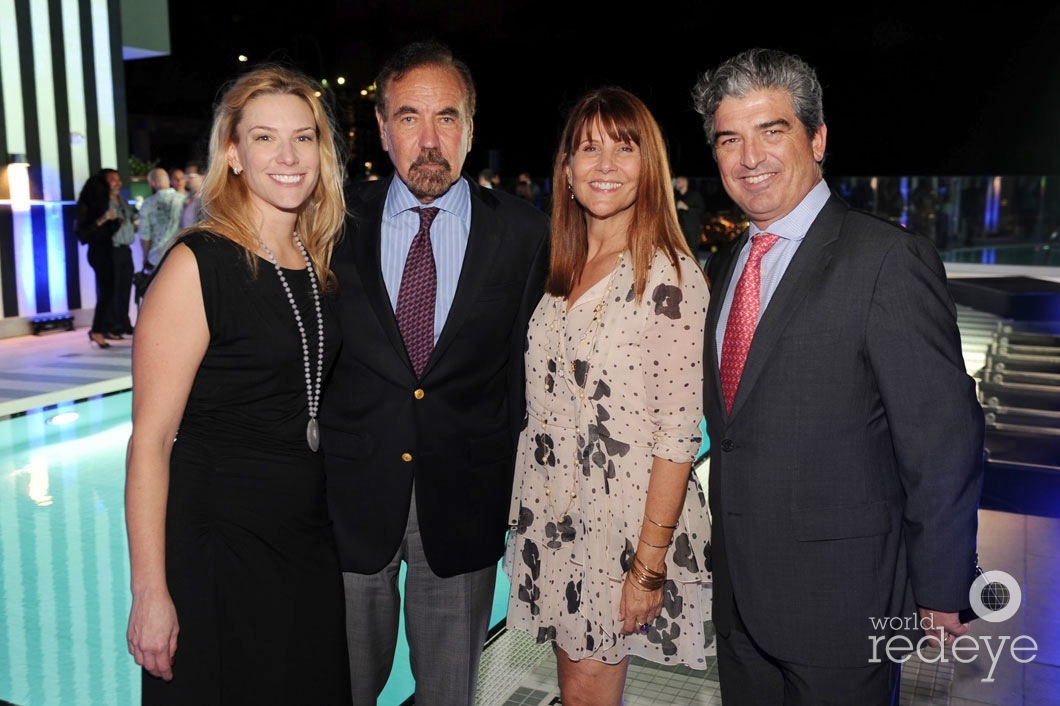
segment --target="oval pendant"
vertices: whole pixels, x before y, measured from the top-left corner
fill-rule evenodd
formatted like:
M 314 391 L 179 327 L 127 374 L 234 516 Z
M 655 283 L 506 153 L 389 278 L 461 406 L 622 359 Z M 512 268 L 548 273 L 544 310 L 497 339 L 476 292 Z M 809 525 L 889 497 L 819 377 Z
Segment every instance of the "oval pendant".
M 307 426 L 306 435 L 308 445 L 311 450 L 315 452 L 318 450 L 320 440 L 318 424 L 316 418 L 310 418 Z

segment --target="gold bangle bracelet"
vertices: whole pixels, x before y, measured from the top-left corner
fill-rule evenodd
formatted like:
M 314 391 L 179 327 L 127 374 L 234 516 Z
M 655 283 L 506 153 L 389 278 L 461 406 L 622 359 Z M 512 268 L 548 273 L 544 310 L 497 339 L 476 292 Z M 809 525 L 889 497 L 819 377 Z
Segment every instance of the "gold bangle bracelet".
M 649 568 L 634 554 L 628 572 L 635 586 L 639 586 L 646 592 L 657 590 L 665 586 L 666 576 L 665 566 L 663 572 L 655 571 Z
M 631 569 L 629 573 L 632 580 L 632 585 L 643 592 L 650 592 L 662 588 L 665 583 L 665 579 L 648 579 Z
M 678 526 L 677 524 L 671 525 L 667 525 L 661 524 L 653 520 L 645 514 L 645 518 L 651 523 L 656 526 L 665 529 L 676 530 Z
M 631 571 L 630 574 L 634 587 L 638 586 L 645 592 L 657 590 L 663 587 L 665 583 L 665 579 L 651 580 L 646 579 Z
M 665 564 L 664 565 L 662 570 L 658 571 L 650 568 L 634 553 L 632 564 L 632 567 L 652 578 L 660 578 L 665 579 L 667 574 Z
M 647 546 L 654 548 L 667 548 L 672 545 L 674 540 L 672 535 L 670 539 L 665 545 L 659 545 L 653 544 L 647 541 L 641 537 L 638 537 L 638 542 L 645 544 Z

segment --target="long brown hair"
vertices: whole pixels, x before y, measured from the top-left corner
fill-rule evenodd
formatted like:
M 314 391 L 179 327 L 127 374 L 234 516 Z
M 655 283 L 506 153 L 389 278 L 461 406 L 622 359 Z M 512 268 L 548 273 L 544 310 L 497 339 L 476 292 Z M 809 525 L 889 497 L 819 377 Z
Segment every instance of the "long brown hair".
M 305 101 L 314 116 L 320 151 L 320 173 L 315 189 L 298 214 L 295 228 L 312 262 L 319 281 L 328 289 L 334 288 L 335 280 L 329 264 L 334 245 L 341 233 L 345 218 L 344 179 L 345 160 L 335 139 L 336 132 L 330 108 L 321 98 L 321 88 L 311 78 L 297 70 L 275 64 L 264 64 L 242 75 L 227 87 L 216 106 L 209 144 L 209 165 L 200 189 L 202 220 L 194 227 L 219 233 L 242 246 L 252 267 L 256 267 L 257 260 L 254 256 L 257 242 L 249 192 L 243 180 L 232 174 L 227 161 L 227 150 L 230 144 L 238 142 L 237 128 L 246 106 L 252 99 L 266 95 L 294 95 Z
M 636 300 L 641 301 L 655 253 L 660 251 L 666 255 L 680 278 L 678 259 L 681 254 L 692 256 L 677 219 L 668 154 L 661 130 L 648 108 L 638 97 L 623 88 L 610 86 L 594 89 L 583 96 L 572 109 L 562 132 L 554 163 L 550 266 L 546 289 L 551 295 L 567 297 L 587 260 L 587 226 L 583 208 L 574 198 L 567 174 L 571 156 L 596 125 L 614 140 L 638 145 L 641 155 L 641 170 L 638 190 L 627 237 L 634 270 Z

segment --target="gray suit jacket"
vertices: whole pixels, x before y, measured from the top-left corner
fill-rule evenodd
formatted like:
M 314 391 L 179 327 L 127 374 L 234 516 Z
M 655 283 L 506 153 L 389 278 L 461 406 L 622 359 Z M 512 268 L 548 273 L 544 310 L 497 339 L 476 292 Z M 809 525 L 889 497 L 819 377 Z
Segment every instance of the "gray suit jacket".
M 748 233 L 719 253 L 706 329 L 705 392 L 707 426 L 711 441 L 709 492 L 713 523 L 714 622 L 724 636 L 730 631 L 734 600 L 751 635 L 770 654 L 782 660 L 821 666 L 865 666 L 874 653 L 870 637 L 903 633 L 915 640 L 923 635 L 911 623 L 911 630 L 873 627 L 873 619 L 901 618 L 911 621 L 917 606 L 952 612 L 967 607 L 974 560 L 983 457 L 983 413 L 963 361 L 954 305 L 948 292 L 943 265 L 932 243 L 871 215 L 852 210 L 834 193 L 810 228 L 760 320 L 730 415 L 723 410 L 715 334 L 725 290 L 735 284 L 734 263 Z

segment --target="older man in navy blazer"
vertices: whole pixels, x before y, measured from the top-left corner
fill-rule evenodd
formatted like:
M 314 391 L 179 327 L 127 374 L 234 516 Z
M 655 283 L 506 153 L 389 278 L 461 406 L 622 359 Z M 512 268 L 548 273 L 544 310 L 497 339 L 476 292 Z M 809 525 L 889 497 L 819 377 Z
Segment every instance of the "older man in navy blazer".
M 469 68 L 442 45 L 421 42 L 402 48 L 383 68 L 376 82 L 376 113 L 383 144 L 395 167 L 395 176 L 356 188 L 348 204 L 353 215 L 333 259 L 344 345 L 323 399 L 320 419 L 329 506 L 335 527 L 347 594 L 347 628 L 355 704 L 374 704 L 391 671 L 399 621 L 398 568 L 406 562 L 405 619 L 417 704 L 473 706 L 478 664 L 488 629 L 498 562 L 503 550 L 513 474 L 515 444 L 524 419 L 523 353 L 529 316 L 541 295 L 547 264 L 547 218 L 526 201 L 496 190 L 484 190 L 461 173 L 472 140 L 475 91 Z M 410 325 L 411 299 L 427 301 L 427 318 L 421 327 Z
M 706 415 L 711 442 L 709 490 L 713 524 L 714 620 L 717 628 L 720 684 L 725 705 L 897 704 L 902 649 L 929 634 L 947 643 L 967 631 L 957 613 L 968 606 L 976 552 L 977 513 L 982 476 L 983 414 L 962 358 L 956 319 L 941 260 L 929 240 L 852 209 L 830 191 L 822 176 L 826 137 L 820 85 L 813 70 L 797 57 L 757 48 L 734 57 L 702 76 L 693 93 L 727 193 L 748 216 L 751 228 L 711 262 L 712 294 L 707 320 Z

